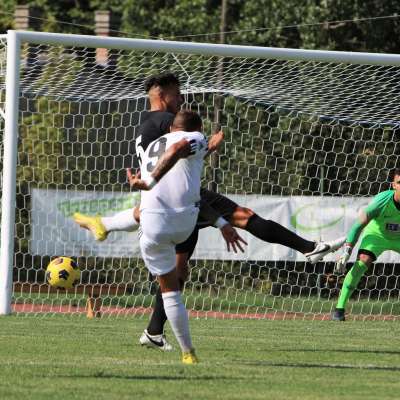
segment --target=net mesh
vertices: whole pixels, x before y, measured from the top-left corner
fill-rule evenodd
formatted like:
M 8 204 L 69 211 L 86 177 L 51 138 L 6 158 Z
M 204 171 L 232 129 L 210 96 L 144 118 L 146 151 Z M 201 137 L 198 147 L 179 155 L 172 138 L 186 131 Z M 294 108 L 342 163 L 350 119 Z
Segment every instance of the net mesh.
M 73 223 L 71 216 L 76 210 L 91 215 L 117 212 L 134 204 L 139 198 L 127 188 L 125 168 L 137 166 L 134 154 L 134 142 L 137 128 L 147 104 L 142 82 L 151 74 L 171 70 L 179 76 L 185 98 L 185 107 L 198 111 L 204 120 L 205 133 L 210 134 L 213 124 L 220 123 L 225 133 L 225 142 L 218 156 L 211 159 L 205 167 L 204 184 L 248 206 L 253 199 L 276 199 L 276 204 L 291 198 L 301 203 L 314 198 L 329 204 L 348 198 L 365 200 L 388 188 L 388 171 L 398 164 L 400 151 L 398 126 L 400 112 L 399 67 L 248 58 L 224 58 L 213 56 L 114 50 L 107 50 L 107 63 L 99 64 L 96 59 L 99 49 L 24 44 L 21 60 L 15 251 L 13 310 L 18 313 L 44 313 L 63 312 L 85 315 L 89 297 L 102 315 L 148 314 L 156 288 L 139 255 L 130 248 L 130 243 L 138 242 L 136 233 L 112 233 L 105 242 L 95 243 L 91 236 Z M 265 253 L 249 250 L 244 257 L 202 257 L 198 251 L 190 266 L 190 276 L 185 289 L 185 303 L 196 315 L 229 318 L 325 318 L 334 307 L 343 278 L 333 275 L 333 258 L 312 266 L 293 251 L 272 256 L 274 246 L 247 235 L 250 247 L 259 241 Z M 394 318 L 399 314 L 399 266 L 392 257 L 389 262 L 376 263 L 362 280 L 347 311 L 357 317 Z M 62 255 L 75 257 L 81 270 L 81 280 L 74 290 L 59 292 L 46 284 L 45 269 L 50 259 Z M 328 234 L 321 227 L 326 216 L 322 209 L 310 212 L 320 228 L 302 231 L 301 224 L 293 222 L 289 228 L 310 239 L 318 239 Z M 5 40 L 0 43 L 0 107 L 4 106 Z M 204 232 L 205 241 L 214 236 L 210 229 Z M 273 204 L 272 213 L 279 217 L 279 205 Z M 0 125 L 2 136 L 4 125 L 2 119 Z

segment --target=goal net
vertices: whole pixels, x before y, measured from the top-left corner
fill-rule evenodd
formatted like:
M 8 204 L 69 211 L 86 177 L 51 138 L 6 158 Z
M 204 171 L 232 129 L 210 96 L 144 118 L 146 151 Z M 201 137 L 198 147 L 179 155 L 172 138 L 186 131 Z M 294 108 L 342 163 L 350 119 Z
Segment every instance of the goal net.
M 331 240 L 345 235 L 361 207 L 365 206 L 374 195 L 389 188 L 388 171 L 399 165 L 400 58 L 396 56 L 164 42 L 21 32 L 17 34 L 20 52 L 7 52 L 11 39 L 5 35 L 0 38 L 0 142 L 2 179 L 2 197 L 12 194 L 11 214 L 3 200 L 2 227 L 2 271 L 11 271 L 8 278 L 0 277 L 4 309 L 19 313 L 64 313 L 85 316 L 88 311 L 107 316 L 145 315 L 150 312 L 156 287 L 140 257 L 137 232 L 112 232 L 104 242 L 96 242 L 89 232 L 78 227 L 72 219 L 73 212 L 109 216 L 139 203 L 139 193 L 129 191 L 124 168 L 137 166 L 133 143 L 142 117 L 148 105 L 143 83 L 151 74 L 171 71 L 179 75 L 186 108 L 198 111 L 203 119 L 205 135 L 210 135 L 216 124 L 221 124 L 226 139 L 218 154 L 206 162 L 203 185 L 223 194 L 266 219 L 272 219 L 310 240 Z M 280 245 L 263 242 L 244 231 L 239 233 L 249 242 L 244 254 L 229 254 L 217 229 L 208 228 L 201 231 L 199 243 L 190 264 L 190 274 L 184 293 L 187 308 L 196 316 L 228 318 L 327 318 L 335 305 L 344 277 L 333 275 L 335 254 L 314 265 L 307 263 L 303 255 Z M 386 252 L 362 279 L 346 310 L 355 318 L 393 319 L 399 316 L 399 254 Z M 80 283 L 72 290 L 61 291 L 48 286 L 45 276 L 46 265 L 56 256 L 68 256 L 76 260 L 81 271 Z M 6 69 L 19 64 L 17 79 L 7 81 L 7 89 L 18 97 L 14 117 L 6 98 Z M 18 125 L 17 155 L 14 166 L 9 136 L 17 136 L 13 123 Z M 7 279 L 12 282 L 12 297 L 7 295 Z M 7 246 L 5 228 L 13 235 Z M 12 63 L 10 53 L 19 56 Z M 7 257 L 6 248 L 14 250 Z M 13 229 L 6 228 L 9 219 Z

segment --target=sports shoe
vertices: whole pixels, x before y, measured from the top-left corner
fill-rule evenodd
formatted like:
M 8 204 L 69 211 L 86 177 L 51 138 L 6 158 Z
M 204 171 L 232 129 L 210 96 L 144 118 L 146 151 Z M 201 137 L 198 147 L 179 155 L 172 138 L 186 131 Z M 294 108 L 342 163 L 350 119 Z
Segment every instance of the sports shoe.
M 195 364 L 199 363 L 199 361 L 195 353 L 194 349 L 190 350 L 192 351 L 182 353 L 182 362 L 185 364 Z
M 334 312 L 332 313 L 331 320 L 334 321 L 345 321 L 345 313 L 344 309 L 340 309 L 336 308 Z
M 172 351 L 172 345 L 167 342 L 166 337 L 164 334 L 154 335 L 150 335 L 147 331 L 147 329 L 145 329 L 140 338 L 139 341 L 142 346 L 145 346 L 151 348 L 156 348 L 162 351 Z
M 346 239 L 347 238 L 343 237 L 332 241 L 323 242 L 319 242 L 317 243 L 315 248 L 312 252 L 304 254 L 310 263 L 314 264 L 323 259 L 323 257 L 329 253 L 333 252 L 337 250 L 345 243 Z
M 97 241 L 104 241 L 107 237 L 108 233 L 106 229 L 101 221 L 101 216 L 89 216 L 76 212 L 73 216 L 74 221 L 82 227 L 89 230 Z

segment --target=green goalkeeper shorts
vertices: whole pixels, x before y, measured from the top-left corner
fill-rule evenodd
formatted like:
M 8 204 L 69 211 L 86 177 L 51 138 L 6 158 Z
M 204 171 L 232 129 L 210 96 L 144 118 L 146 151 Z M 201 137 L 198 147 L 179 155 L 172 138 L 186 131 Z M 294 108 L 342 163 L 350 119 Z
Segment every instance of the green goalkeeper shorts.
M 377 259 L 384 251 L 388 251 L 390 250 L 395 252 L 400 253 L 400 240 L 390 239 L 385 238 L 385 237 L 373 234 L 366 234 L 362 239 L 361 243 L 359 247 L 359 251 L 366 250 L 373 253 Z

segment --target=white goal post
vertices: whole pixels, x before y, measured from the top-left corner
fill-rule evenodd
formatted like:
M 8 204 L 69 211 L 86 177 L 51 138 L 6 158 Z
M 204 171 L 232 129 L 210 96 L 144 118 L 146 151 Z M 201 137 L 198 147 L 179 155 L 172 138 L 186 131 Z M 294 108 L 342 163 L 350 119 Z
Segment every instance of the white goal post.
M 154 291 L 137 253 L 130 253 L 129 242 L 135 240 L 134 232 L 127 241 L 120 232 L 109 244 L 97 244 L 71 221 L 71 211 L 78 210 L 92 214 L 115 211 L 135 200 L 123 180 L 123 172 L 132 160 L 132 142 L 146 104 L 143 82 L 150 74 L 171 70 L 179 75 L 186 106 L 200 112 L 209 134 L 214 123 L 221 124 L 226 134 L 226 142 L 219 155 L 206 166 L 204 183 L 262 213 L 302 235 L 312 239 L 345 233 L 357 209 L 378 192 L 387 188 L 388 171 L 399 164 L 400 84 L 400 55 L 269 48 L 19 31 L 8 31 L 7 35 L 0 35 L 0 78 L 1 190 L 0 314 L 63 312 L 85 314 L 86 297 L 95 296 L 105 314 L 146 313 L 151 305 Z M 342 280 L 333 275 L 333 256 L 315 266 L 308 265 L 302 256 L 248 236 L 249 247 L 244 257 L 227 255 L 220 248 L 200 247 L 217 239 L 211 228 L 204 232 L 186 288 L 186 304 L 196 315 L 229 318 L 325 318 L 334 306 Z M 355 316 L 389 319 L 400 316 L 397 256 L 390 253 L 362 281 L 349 310 Z M 45 282 L 44 270 L 49 260 L 58 254 L 81 259 L 82 281 L 71 293 L 53 291 Z M 96 62 L 97 49 L 108 49 L 108 60 L 104 66 Z

